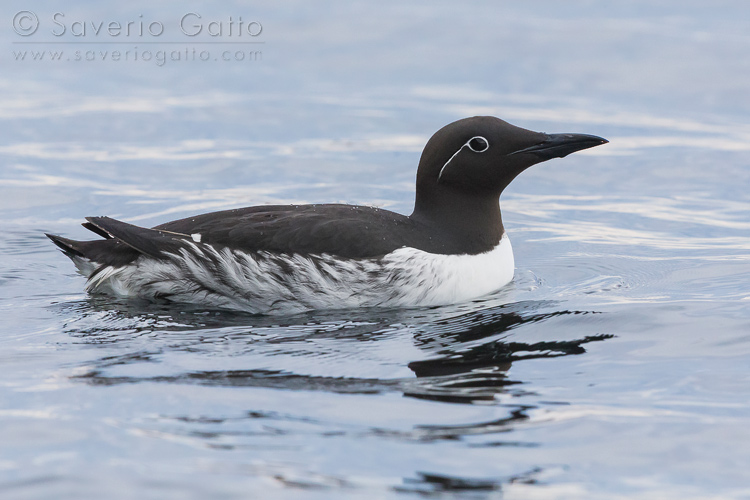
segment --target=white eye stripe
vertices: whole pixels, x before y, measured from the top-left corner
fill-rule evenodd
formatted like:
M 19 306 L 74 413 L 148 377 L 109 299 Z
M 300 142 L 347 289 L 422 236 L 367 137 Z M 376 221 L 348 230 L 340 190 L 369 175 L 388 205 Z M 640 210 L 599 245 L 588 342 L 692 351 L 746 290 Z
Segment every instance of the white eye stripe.
M 452 160 L 460 153 L 463 148 L 467 147 L 473 152 L 478 153 L 482 153 L 488 150 L 489 146 L 487 139 L 481 136 L 475 136 L 471 138 L 456 151 L 443 166 L 440 171 L 438 177 L 438 182 L 440 179 L 445 169 Z M 471 143 L 476 140 L 475 144 L 476 148 Z

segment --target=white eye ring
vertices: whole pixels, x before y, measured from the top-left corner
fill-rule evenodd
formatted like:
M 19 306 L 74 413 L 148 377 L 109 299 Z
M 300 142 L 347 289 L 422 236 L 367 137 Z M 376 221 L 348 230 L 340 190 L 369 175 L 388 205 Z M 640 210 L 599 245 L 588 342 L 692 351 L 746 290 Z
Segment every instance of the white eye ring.
M 489 143 L 485 137 L 479 136 L 475 136 L 470 139 L 465 145 L 473 152 L 481 153 L 487 151 L 489 147 Z M 478 143 L 476 146 L 472 145 L 472 142 L 476 142 Z
M 471 138 L 455 152 L 443 166 L 440 171 L 438 177 L 439 182 L 444 171 L 450 162 L 460 153 L 463 148 L 467 147 L 473 152 L 478 153 L 482 153 L 488 150 L 489 146 L 487 139 L 481 136 L 475 136 Z M 484 145 L 483 148 L 477 148 L 473 147 L 471 143 L 476 140 L 477 142 L 482 141 Z

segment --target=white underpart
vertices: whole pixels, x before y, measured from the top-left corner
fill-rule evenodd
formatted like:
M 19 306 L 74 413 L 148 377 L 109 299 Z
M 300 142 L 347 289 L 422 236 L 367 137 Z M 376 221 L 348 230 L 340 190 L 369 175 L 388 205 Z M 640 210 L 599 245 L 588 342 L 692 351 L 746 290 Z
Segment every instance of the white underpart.
M 249 253 L 188 242 L 181 252 L 160 260 L 142 256 L 129 265 L 117 268 L 107 266 L 89 278 L 86 290 L 128 297 L 153 298 L 163 296 L 173 301 L 240 310 L 255 313 L 285 313 L 316 309 L 336 309 L 358 307 L 430 306 L 457 303 L 476 298 L 497 290 L 513 279 L 514 261 L 510 240 L 505 235 L 493 250 L 477 255 L 446 255 L 434 254 L 407 247 L 400 248 L 378 259 L 341 259 L 327 254 L 306 256 L 273 254 L 268 252 Z

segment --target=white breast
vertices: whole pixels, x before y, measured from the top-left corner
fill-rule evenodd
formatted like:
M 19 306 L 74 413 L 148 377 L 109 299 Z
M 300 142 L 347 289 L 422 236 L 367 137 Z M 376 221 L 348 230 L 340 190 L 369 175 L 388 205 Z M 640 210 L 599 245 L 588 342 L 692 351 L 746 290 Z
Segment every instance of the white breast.
M 158 260 L 142 256 L 130 265 L 118 268 L 108 267 L 93 275 L 86 286 L 89 291 L 150 298 L 162 296 L 174 301 L 241 310 L 254 313 L 285 313 L 316 309 L 336 309 L 357 307 L 430 306 L 461 302 L 482 296 L 501 288 L 513 279 L 514 261 L 510 240 L 504 235 L 498 245 L 489 252 L 476 255 L 439 255 L 407 247 L 398 249 L 378 259 L 341 259 L 327 254 L 306 256 L 273 254 L 268 252 L 249 253 L 190 242 L 177 254 Z
M 476 255 L 449 255 L 433 254 L 412 248 L 401 248 L 385 256 L 384 261 L 384 268 L 400 274 L 401 279 L 397 281 L 399 287 L 404 294 L 399 305 L 442 305 L 461 302 L 482 296 L 497 290 L 511 281 L 514 273 L 514 259 L 510 241 L 505 234 L 498 245 L 491 251 Z

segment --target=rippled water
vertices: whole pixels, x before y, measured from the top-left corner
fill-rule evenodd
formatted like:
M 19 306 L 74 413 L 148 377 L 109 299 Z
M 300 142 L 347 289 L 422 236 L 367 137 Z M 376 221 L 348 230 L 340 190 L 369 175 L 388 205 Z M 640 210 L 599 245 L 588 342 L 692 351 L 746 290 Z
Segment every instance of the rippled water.
M 366 3 L 186 6 L 174 3 L 105 6 L 85 1 L 65 12 L 67 20 L 158 19 L 170 28 L 183 13 L 196 8 L 209 20 L 241 15 L 263 23 L 262 60 L 250 63 L 18 61 L 12 51 L 22 49 L 10 19 L 28 4 L 9 2 L 2 7 L 4 52 L 0 89 L 0 496 L 4 498 L 608 498 L 749 498 L 750 452 L 750 225 L 748 6 L 741 2 L 670 2 L 611 5 L 582 1 L 520 5 L 406 3 Z M 84 239 L 83 216 L 105 214 L 147 226 L 209 210 L 266 203 L 344 202 L 376 205 L 409 214 L 416 163 L 425 140 L 443 124 L 473 114 L 492 114 L 533 130 L 594 133 L 612 141 L 606 146 L 536 166 L 514 181 L 500 202 L 516 256 L 516 280 L 507 288 L 475 302 L 439 308 L 351 310 L 272 318 L 88 296 L 71 263 L 44 237 L 43 231 Z M 34 8 L 43 29 L 33 40 L 49 41 L 49 18 L 63 7 L 40 1 Z M 69 52 L 88 47 L 59 44 Z

